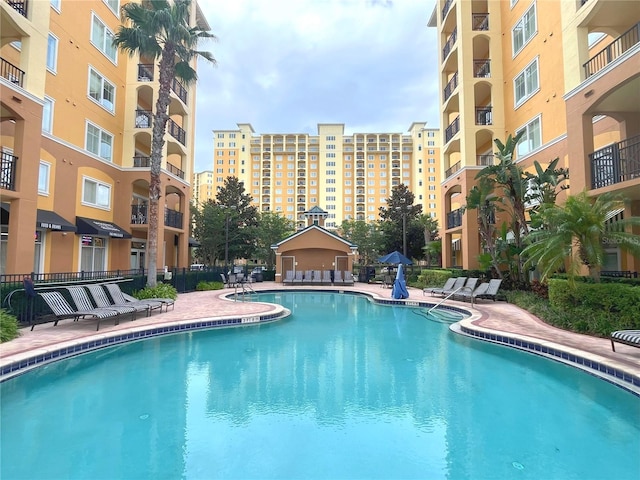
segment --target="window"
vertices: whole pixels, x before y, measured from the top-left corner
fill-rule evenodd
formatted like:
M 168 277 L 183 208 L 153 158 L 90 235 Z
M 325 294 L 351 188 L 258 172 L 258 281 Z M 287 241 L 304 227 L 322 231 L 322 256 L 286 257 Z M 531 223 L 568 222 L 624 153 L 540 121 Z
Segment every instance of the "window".
M 108 161 L 112 161 L 112 156 L 113 136 L 107 132 L 92 124 L 87 123 L 86 132 L 86 150 Z
M 217 138 L 225 138 L 225 137 L 224 133 L 218 133 L 217 136 Z
M 104 0 L 104 1 L 115 14 L 118 15 L 119 9 L 119 0 Z
M 117 50 L 113 43 L 114 35 L 98 17 L 94 13 L 92 21 L 91 41 L 95 47 L 107 56 L 111 61 L 116 62 Z
M 525 132 L 521 139 L 517 145 L 517 153 L 518 157 L 525 155 L 539 148 L 542 144 L 541 133 L 540 117 L 537 117 L 529 123 L 523 128 L 517 131 L 516 135 L 523 131 Z
M 38 189 L 38 193 L 44 195 L 48 195 L 49 191 L 50 168 L 50 164 L 41 160 L 39 166 Z
M 89 70 L 89 96 L 98 103 L 111 112 L 113 112 L 115 107 L 115 86 L 107 80 L 91 67 Z
M 48 36 L 47 52 L 46 65 L 47 69 L 55 74 L 57 67 L 58 40 L 51 32 Z
M 83 191 L 82 196 L 83 200 L 82 203 L 86 205 L 108 209 L 110 206 L 110 200 L 111 186 L 90 178 L 84 176 L 83 181 Z
M 106 268 L 106 239 L 98 237 L 85 236 L 81 236 L 81 271 L 104 271 Z
M 53 113 L 53 99 L 48 97 L 44 98 L 43 110 L 42 127 L 42 131 L 48 133 L 52 133 Z
M 536 57 L 514 80 L 514 87 L 515 107 L 519 106 L 539 90 L 538 59 Z
M 61 4 L 61 0 L 50 0 L 50 4 L 52 8 L 59 12 L 60 10 Z
M 536 14 L 535 3 L 534 3 L 512 29 L 512 36 L 513 56 L 517 55 L 531 39 L 536 34 Z

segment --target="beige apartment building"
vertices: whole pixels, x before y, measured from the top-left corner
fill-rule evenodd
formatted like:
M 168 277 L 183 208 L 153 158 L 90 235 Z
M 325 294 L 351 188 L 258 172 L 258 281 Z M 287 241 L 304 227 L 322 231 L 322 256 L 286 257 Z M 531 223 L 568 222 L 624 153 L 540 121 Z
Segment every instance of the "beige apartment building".
M 126 269 L 144 267 L 148 227 L 147 209 L 150 172 L 151 118 L 158 91 L 157 68 L 151 59 L 131 57 L 116 50 L 111 43 L 120 23 L 121 0 L 52 0 L 26 1 L 0 1 L 0 52 L 1 148 L 2 160 L 0 191 L 2 206 L 1 273 L 14 274 Z M 188 87 L 174 80 L 169 109 L 170 116 L 161 171 L 162 180 L 160 210 L 165 216 L 159 221 L 157 265 L 162 266 L 188 266 L 188 219 L 194 159 L 195 86 Z M 195 1 L 190 22 L 204 30 L 210 28 Z
M 205 171 L 193 174 L 192 189 L 192 202 L 196 205 L 200 205 L 210 200 L 214 200 L 216 191 L 213 186 L 213 171 Z
M 536 160 L 544 166 L 557 157 L 570 172 L 570 194 L 586 190 L 593 197 L 612 190 L 628 198 L 623 212 L 612 212 L 612 216 L 640 216 L 640 2 L 625 0 L 438 0 L 428 24 L 438 31 L 442 146 L 440 159 L 443 176 L 441 184 L 442 211 L 443 265 L 476 268 L 478 255 L 481 251 L 476 215 L 461 209 L 480 169 L 494 162 L 495 139 L 505 141 L 509 134 L 525 133 L 517 148 L 516 160 L 524 170 L 530 170 Z M 640 270 L 640 260 L 622 252 L 613 244 L 607 251 L 606 270 Z
M 415 195 L 415 203 L 423 204 L 423 212 L 437 218 L 440 210 L 439 195 L 440 174 L 439 161 L 440 130 L 427 128 L 425 122 L 413 122 L 407 133 L 365 133 L 345 134 L 345 124 L 318 124 L 318 135 L 295 133 L 256 134 L 250 123 L 239 123 L 236 130 L 214 130 L 213 190 L 215 194 L 228 176 L 235 176 L 244 183 L 245 191 L 253 196 L 253 203 L 261 211 L 278 212 L 296 223 L 298 230 L 306 226 L 305 212 L 317 205 L 329 213 L 324 227 L 335 230 L 345 220 L 378 221 L 378 208 L 384 206 L 394 186 L 404 183 Z

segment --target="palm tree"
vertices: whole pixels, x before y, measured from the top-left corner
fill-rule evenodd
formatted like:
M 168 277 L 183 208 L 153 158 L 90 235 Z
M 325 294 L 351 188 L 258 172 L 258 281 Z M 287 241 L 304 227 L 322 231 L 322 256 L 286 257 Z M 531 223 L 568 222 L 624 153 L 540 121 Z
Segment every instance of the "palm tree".
M 581 265 L 587 266 L 590 277 L 599 282 L 601 268 L 604 262 L 604 245 L 615 245 L 636 255 L 640 255 L 640 236 L 624 231 L 627 226 L 640 225 L 640 217 L 632 217 L 612 223 L 607 222 L 608 215 L 613 211 L 622 207 L 624 203 L 622 199 L 610 193 L 601 194 L 593 202 L 587 195 L 585 191 L 575 196 L 569 196 L 564 206 L 544 206 L 538 214 L 544 229 L 532 232 L 529 237 L 532 243 L 524 249 L 523 254 L 528 256 L 525 266 L 538 266 L 543 280 L 547 278 L 561 267 L 566 266 L 570 279 L 573 281 Z
M 150 167 L 148 231 L 147 247 L 149 264 L 148 269 L 147 286 L 154 287 L 156 283 L 158 236 L 159 200 L 161 193 L 161 179 L 160 174 L 170 99 L 171 81 L 176 78 L 187 84 L 194 83 L 197 79 L 196 71 L 190 66 L 197 57 L 201 57 L 215 65 L 215 60 L 211 53 L 197 50 L 198 40 L 205 38 L 216 38 L 211 33 L 189 25 L 189 19 L 191 0 L 175 0 L 171 3 L 166 0 L 142 0 L 141 3 L 129 2 L 121 8 L 122 24 L 114 37 L 114 45 L 130 56 L 137 55 L 158 60 L 159 84 L 158 95 L 153 116 Z

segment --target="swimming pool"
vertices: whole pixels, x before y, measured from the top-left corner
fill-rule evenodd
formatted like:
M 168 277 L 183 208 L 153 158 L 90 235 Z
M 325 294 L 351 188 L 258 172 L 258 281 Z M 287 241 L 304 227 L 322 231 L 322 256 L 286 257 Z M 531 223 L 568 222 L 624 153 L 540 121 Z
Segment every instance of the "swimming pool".
M 640 468 L 640 399 L 630 393 L 573 368 L 535 356 L 452 334 L 446 324 L 426 320 L 419 309 L 375 305 L 360 296 L 302 292 L 260 294 L 260 300 L 280 303 L 293 311 L 288 320 L 258 326 L 196 332 L 157 338 L 98 351 L 48 365 L 0 384 L 2 439 L 0 475 L 3 479 L 32 478 L 524 478 L 636 479 Z

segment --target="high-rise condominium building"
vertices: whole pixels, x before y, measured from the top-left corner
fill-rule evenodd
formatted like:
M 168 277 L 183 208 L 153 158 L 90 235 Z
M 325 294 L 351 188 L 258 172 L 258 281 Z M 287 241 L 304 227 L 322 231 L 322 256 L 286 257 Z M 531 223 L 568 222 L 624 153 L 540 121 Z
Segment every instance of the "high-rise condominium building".
M 204 172 L 194 173 L 192 185 L 193 190 L 192 195 L 192 202 L 196 205 L 202 204 L 210 200 L 214 200 L 216 191 L 213 185 L 213 171 L 202 171 Z
M 379 207 L 385 206 L 394 186 L 404 183 L 415 196 L 415 203 L 423 204 L 423 212 L 437 217 L 440 208 L 438 191 L 440 182 L 439 155 L 439 130 L 426 128 L 425 122 L 413 122 L 407 133 L 357 133 L 346 136 L 344 124 L 318 124 L 318 134 L 284 133 L 256 134 L 250 124 L 240 123 L 237 130 L 214 130 L 213 191 L 221 187 L 228 176 L 234 176 L 244 183 L 245 190 L 253 196 L 253 203 L 259 210 L 278 212 L 295 222 L 298 229 L 306 226 L 304 212 L 317 205 L 329 213 L 324 226 L 330 229 L 338 227 L 345 220 L 377 221 Z
M 610 215 L 640 216 L 640 3 L 626 0 L 438 0 L 428 24 L 438 30 L 442 146 L 441 157 L 444 176 L 442 180 L 443 254 L 444 265 L 475 268 L 481 251 L 476 214 L 460 210 L 479 170 L 494 162 L 495 138 L 504 142 L 508 134 L 525 133 L 517 147 L 516 160 L 525 171 L 530 171 L 536 159 L 543 167 L 558 156 L 561 166 L 569 168 L 571 195 L 586 190 L 591 197 L 614 191 L 627 197 L 624 210 Z M 640 259 L 622 253 L 616 245 L 608 245 L 605 270 L 640 270 Z
M 111 42 L 120 24 L 120 7 L 126 2 L 122 0 L 51 0 L 29 1 L 0 1 L 1 29 L 0 63 L 1 137 L 2 162 L 0 182 L 2 209 L 0 256 L 2 273 L 97 271 L 144 267 L 147 238 L 152 114 L 157 98 L 158 74 L 154 59 L 131 57 L 118 51 Z M 162 172 L 157 265 L 188 266 L 188 210 L 191 198 L 190 182 L 193 169 L 195 86 L 189 87 L 173 80 Z M 189 21 L 208 31 L 207 22 L 194 0 Z

